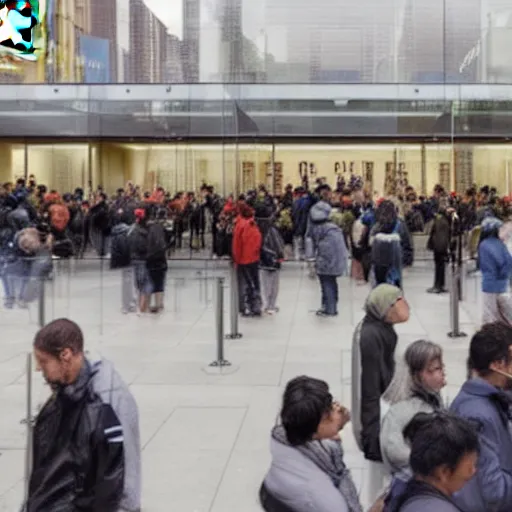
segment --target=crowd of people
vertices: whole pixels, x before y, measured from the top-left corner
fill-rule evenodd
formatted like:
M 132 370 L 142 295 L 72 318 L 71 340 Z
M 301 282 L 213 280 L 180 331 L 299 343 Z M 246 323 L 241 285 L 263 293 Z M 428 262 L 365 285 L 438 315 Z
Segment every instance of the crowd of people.
M 0 274 L 3 282 L 5 307 L 24 306 L 37 295 L 37 279 L 51 275 L 52 258 L 81 258 L 90 250 L 110 260 L 111 268 L 122 269 L 122 312 L 158 313 L 163 310 L 168 256 L 182 248 L 187 237 L 189 251 L 208 250 L 207 257 L 231 259 L 237 270 L 240 292 L 239 314 L 255 317 L 278 312 L 279 272 L 284 261 L 291 258 L 308 261 L 311 277 L 318 277 L 322 300 L 317 315 L 329 317 L 337 316 L 339 299 L 337 278 L 348 273 L 359 283 L 403 285 L 403 269 L 412 265 L 414 260 L 413 233 L 427 234 L 427 248 L 433 253 L 434 269 L 433 285 L 427 292 L 438 294 L 446 293 L 446 266 L 449 261 L 461 263 L 463 251 L 478 261 L 483 276 L 484 316 L 486 322 L 505 317 L 512 322 L 512 310 L 506 294 L 512 262 L 507 245 L 512 233 L 508 226 L 510 203 L 507 198 L 499 198 L 495 189 L 487 187 L 469 189 L 464 196 L 449 194 L 438 184 L 430 197 L 420 196 L 408 185 L 400 195 L 384 198 L 372 198 L 359 178 L 352 177 L 349 186 L 342 185 L 333 190 L 322 178 L 314 188 L 287 186 L 282 196 L 272 196 L 263 185 L 238 197 L 221 197 L 212 186 L 203 185 L 198 194 L 179 192 L 174 195 L 160 187 L 145 193 L 131 182 L 110 197 L 101 187 L 86 195 L 82 189 L 60 195 L 56 190 L 49 190 L 30 176 L 29 180 L 19 179 L 15 184 L 7 183 L 0 188 Z
M 215 257 L 230 257 L 237 270 L 241 291 L 240 314 L 253 317 L 278 313 L 279 270 L 287 258 L 287 244 L 292 246 L 297 258 L 310 262 L 322 290 L 318 316 L 330 317 L 338 315 L 337 277 L 349 272 L 360 283 L 370 283 L 364 317 L 354 331 L 352 349 L 351 410 L 334 399 L 326 382 L 302 375 L 291 380 L 284 391 L 280 419 L 271 434 L 271 465 L 260 489 L 260 501 L 266 512 L 359 512 L 370 502 L 372 512 L 475 512 L 512 510 L 512 328 L 508 292 L 512 262 L 508 246 L 508 205 L 490 189 L 471 190 L 462 198 L 436 187 L 431 198 L 421 198 L 409 187 L 405 196 L 372 200 L 360 186 L 336 191 L 321 181 L 315 190 L 288 187 L 283 197 L 273 198 L 263 186 L 240 197 L 222 198 L 206 184 L 197 199 L 193 193 L 169 196 L 161 187 L 146 195 L 130 184 L 111 198 L 101 189 L 86 199 L 80 189 L 62 196 L 31 180 L 4 185 L 0 197 L 1 270 L 6 308 L 30 302 L 32 276 L 50 275 L 52 258 L 82 257 L 89 246 L 123 272 L 123 311 L 162 312 L 168 253 L 184 242 L 184 232 L 190 232 L 189 249 L 201 248 L 210 232 Z M 140 442 L 137 404 L 111 362 L 89 360 L 84 353 L 84 337 L 78 325 L 64 318 L 43 326 L 34 339 L 34 354 L 53 395 L 35 420 L 30 478 L 24 512 L 86 511 L 141 512 Z M 470 341 L 466 381 L 451 404 L 444 404 L 440 393 L 446 384 L 442 346 L 423 339 L 410 344 L 396 363 L 398 336 L 394 326 L 408 321 L 411 311 L 403 291 L 405 267 L 413 264 L 412 233 L 425 233 L 435 263 L 434 282 L 428 293 L 444 293 L 446 262 L 459 263 L 462 248 L 473 249 L 482 274 L 483 324 Z M 359 493 L 344 458 L 342 430 L 350 421 L 357 445 L 368 463 L 365 488 Z

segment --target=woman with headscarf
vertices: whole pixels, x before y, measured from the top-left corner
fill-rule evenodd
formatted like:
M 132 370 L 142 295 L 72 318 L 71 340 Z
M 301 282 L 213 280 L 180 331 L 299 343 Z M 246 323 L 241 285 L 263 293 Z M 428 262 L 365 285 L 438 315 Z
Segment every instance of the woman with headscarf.
M 397 335 L 393 325 L 406 322 L 409 318 L 409 306 L 398 287 L 382 283 L 371 291 L 365 306 L 366 315 L 357 327 L 354 333 L 352 349 L 352 422 L 355 439 L 364 456 L 370 463 L 366 493 L 368 503 L 374 500 L 383 485 L 384 472 L 380 445 L 381 397 L 391 382 L 395 369 L 394 354 L 397 342 Z
M 512 269 L 512 257 L 505 244 L 500 238 L 500 229 L 503 223 L 495 217 L 488 217 L 483 220 L 481 227 L 481 239 L 478 251 L 479 262 L 482 275 L 482 287 L 483 303 L 482 324 L 497 322 L 502 322 L 512 326 L 512 303 L 507 292 Z

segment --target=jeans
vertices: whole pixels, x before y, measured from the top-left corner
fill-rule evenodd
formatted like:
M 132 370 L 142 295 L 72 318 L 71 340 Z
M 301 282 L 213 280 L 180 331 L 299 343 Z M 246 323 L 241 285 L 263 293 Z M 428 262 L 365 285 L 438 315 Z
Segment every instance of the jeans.
M 25 290 L 29 281 L 31 261 L 20 258 L 18 260 L 7 265 L 4 269 L 2 277 L 2 282 L 4 289 L 4 299 L 7 306 L 11 306 L 16 300 L 23 301 L 25 300 Z
M 276 310 L 276 303 L 279 290 L 279 276 L 280 270 L 262 270 L 261 273 L 263 287 L 264 293 L 264 302 L 266 310 Z
M 134 271 L 133 267 L 129 266 L 122 269 L 121 295 L 122 297 L 122 309 L 125 311 L 136 311 L 137 305 L 137 299 L 135 291 L 135 280 Z
M 320 285 L 321 285 L 322 307 L 322 311 L 329 315 L 336 315 L 338 311 L 337 310 L 337 306 L 339 298 L 338 291 L 338 285 L 336 276 L 324 275 L 319 275 Z
M 441 290 L 445 289 L 445 277 L 446 257 L 446 253 L 441 253 L 435 252 L 434 255 L 435 269 L 435 273 L 434 288 Z
M 256 315 L 261 314 L 261 298 L 259 272 L 259 262 L 255 262 L 247 265 L 239 265 L 239 270 L 243 283 L 244 314 L 245 313 Z

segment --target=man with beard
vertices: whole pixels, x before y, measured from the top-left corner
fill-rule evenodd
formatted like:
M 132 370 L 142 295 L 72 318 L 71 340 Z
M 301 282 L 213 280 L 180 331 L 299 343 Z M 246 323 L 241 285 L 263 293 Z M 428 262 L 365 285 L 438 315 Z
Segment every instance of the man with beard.
M 471 377 L 465 383 L 450 408 L 453 412 L 473 422 L 478 429 L 480 448 L 476 474 L 455 496 L 455 502 L 463 512 L 479 512 L 484 511 L 506 512 L 512 510 L 512 438 L 510 434 L 511 402 L 509 392 L 512 380 L 512 328 L 502 323 L 485 324 L 473 337 L 470 346 L 468 364 Z
M 37 333 L 34 343 L 34 353 L 38 368 L 54 392 L 39 414 L 34 427 L 32 457 L 33 463 L 29 483 L 28 497 L 23 511 L 30 512 L 140 512 L 140 447 L 137 406 L 126 385 L 110 363 L 104 360 L 94 363 L 85 358 L 83 335 L 78 325 L 68 319 L 58 319 L 45 326 Z

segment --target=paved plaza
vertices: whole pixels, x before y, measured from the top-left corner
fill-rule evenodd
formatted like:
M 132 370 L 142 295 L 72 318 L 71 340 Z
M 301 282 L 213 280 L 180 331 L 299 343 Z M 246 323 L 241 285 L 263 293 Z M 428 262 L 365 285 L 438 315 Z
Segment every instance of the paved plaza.
M 226 262 L 173 262 L 168 274 L 166 313 L 156 317 L 125 316 L 120 311 L 120 275 L 106 269 L 102 273 L 98 260 L 75 263 L 61 263 L 53 280 L 46 288 L 46 320 L 66 316 L 78 322 L 83 328 L 89 353 L 111 359 L 130 386 L 139 405 L 143 453 L 143 512 L 250 512 L 260 510 L 256 494 L 270 461 L 268 445 L 270 430 L 275 423 L 283 387 L 294 376 L 305 374 L 327 380 L 334 394 L 350 407 L 350 352 L 353 329 L 363 316 L 362 307 L 369 288 L 357 286 L 346 278 L 340 279 L 340 316 L 332 319 L 318 318 L 314 313 L 319 304 L 319 287 L 300 264 L 287 264 L 281 274 L 280 313 L 272 317 L 239 320 L 243 339 L 225 342 L 225 353 L 232 366 L 223 375 L 207 366 L 215 359 L 216 330 L 215 326 L 214 285 L 216 276 L 230 276 Z M 37 328 L 38 308 L 36 303 L 27 310 L 0 311 L 0 511 L 17 511 L 23 495 L 25 428 L 20 422 L 26 414 L 26 356 Z M 411 321 L 398 327 L 400 352 L 413 340 L 426 337 L 444 346 L 449 385 L 446 389 L 447 398 L 452 400 L 464 378 L 469 338 L 453 340 L 449 338 L 449 296 L 426 295 L 425 291 L 432 283 L 431 265 L 423 264 L 405 273 L 405 293 L 411 307 Z M 461 305 L 461 328 L 471 336 L 479 319 L 478 277 L 467 281 L 465 302 Z M 360 487 L 365 476 L 365 463 L 355 446 L 349 425 L 343 435 L 347 461 Z M 39 375 L 33 372 L 34 411 L 42 404 L 48 392 Z M 229 333 L 229 289 L 225 289 L 225 331 Z

